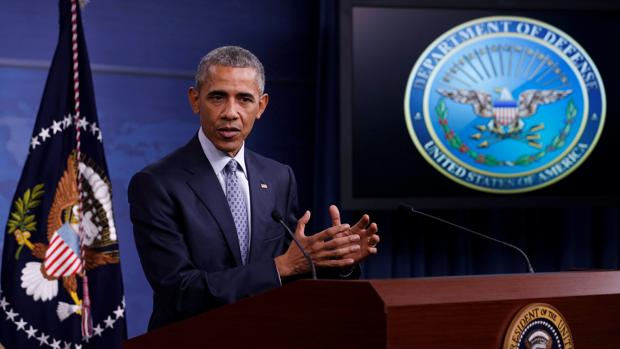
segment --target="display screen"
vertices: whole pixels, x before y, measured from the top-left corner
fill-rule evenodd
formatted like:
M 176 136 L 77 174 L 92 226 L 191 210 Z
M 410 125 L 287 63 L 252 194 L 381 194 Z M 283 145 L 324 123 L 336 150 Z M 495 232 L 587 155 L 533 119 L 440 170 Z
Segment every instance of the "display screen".
M 342 192 L 343 206 L 351 208 L 391 208 L 405 202 L 420 207 L 453 207 L 603 205 L 616 205 L 620 194 L 616 165 L 620 148 L 618 99 L 620 92 L 616 82 L 620 79 L 619 55 L 614 38 L 620 37 L 620 14 L 616 9 L 564 10 L 420 8 L 413 6 L 393 7 L 365 6 L 345 8 L 341 20 L 341 115 Z

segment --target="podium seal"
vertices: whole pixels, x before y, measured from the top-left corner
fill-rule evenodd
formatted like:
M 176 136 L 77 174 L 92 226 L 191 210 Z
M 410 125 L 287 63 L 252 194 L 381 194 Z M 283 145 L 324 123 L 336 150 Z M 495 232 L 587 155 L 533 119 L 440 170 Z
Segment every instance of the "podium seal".
M 574 349 L 573 340 L 570 329 L 566 320 L 558 310 L 549 304 L 539 303 L 535 303 L 526 306 L 519 311 L 512 321 L 505 336 L 503 349 Z
M 480 191 L 503 194 L 525 192 L 543 188 L 563 179 L 581 165 L 593 150 L 603 129 L 606 111 L 606 99 L 603 83 L 595 64 L 584 49 L 566 33 L 544 22 L 524 17 L 504 16 L 481 18 L 461 24 L 440 36 L 419 57 L 409 75 L 404 102 L 405 118 L 409 133 L 417 149 L 425 159 L 443 175 L 464 186 Z

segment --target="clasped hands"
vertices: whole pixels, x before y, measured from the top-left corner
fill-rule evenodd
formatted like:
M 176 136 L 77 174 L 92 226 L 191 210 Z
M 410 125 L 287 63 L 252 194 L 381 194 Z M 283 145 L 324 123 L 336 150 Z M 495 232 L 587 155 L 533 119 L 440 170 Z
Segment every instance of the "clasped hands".
M 310 212 L 306 211 L 298 221 L 295 231 L 295 236 L 314 263 L 317 268 L 339 268 L 346 269 L 364 260 L 377 252 L 376 244 L 381 240 L 377 234 L 378 228 L 376 223 L 370 223 L 370 217 L 365 213 L 354 226 L 341 223 L 339 210 L 336 206 L 330 205 L 329 210 L 333 226 L 311 236 L 305 236 L 305 227 L 310 219 Z M 309 272 L 310 267 L 305 257 L 296 244 L 291 243 L 287 251 L 274 259 L 281 278 Z

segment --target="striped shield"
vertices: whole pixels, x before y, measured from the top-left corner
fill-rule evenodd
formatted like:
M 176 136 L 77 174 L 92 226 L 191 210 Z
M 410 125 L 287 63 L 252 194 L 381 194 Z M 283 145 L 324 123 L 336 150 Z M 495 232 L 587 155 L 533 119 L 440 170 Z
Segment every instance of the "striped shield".
M 73 275 L 82 271 L 82 264 L 80 260 L 79 245 L 79 237 L 67 222 L 51 235 L 49 246 L 45 255 L 44 265 L 45 273 L 49 276 L 57 278 Z
M 493 104 L 493 113 L 496 124 L 503 126 L 510 125 L 514 123 L 517 118 L 517 114 L 518 110 L 517 106 L 517 102 L 513 100 L 507 101 L 495 101 Z

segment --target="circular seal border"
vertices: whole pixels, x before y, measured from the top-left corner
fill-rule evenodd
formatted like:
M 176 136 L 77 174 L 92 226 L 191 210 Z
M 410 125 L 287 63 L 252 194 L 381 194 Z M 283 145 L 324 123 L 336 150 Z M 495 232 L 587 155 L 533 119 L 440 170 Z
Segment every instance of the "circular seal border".
M 538 322 L 544 325 L 551 322 L 560 332 L 560 336 L 554 339 L 561 341 L 562 345 L 562 349 L 574 349 L 574 343 L 572 333 L 566 319 L 558 309 L 549 304 L 543 303 L 531 303 L 521 308 L 513 318 L 505 334 L 502 349 L 518 349 L 524 332 L 534 323 Z M 533 311 L 535 316 L 530 316 Z
M 545 22 L 527 17 L 515 16 L 488 16 L 471 20 L 460 24 L 443 33 L 430 44 L 418 58 L 410 72 L 407 83 L 404 102 L 405 121 L 410 135 L 418 151 L 426 161 L 447 178 L 461 185 L 480 191 L 499 194 L 508 194 L 528 192 L 549 186 L 563 179 L 579 167 L 589 156 L 597 144 L 604 127 L 607 109 L 606 97 L 604 84 L 598 69 L 587 52 L 578 42 L 565 32 L 554 26 Z M 498 189 L 477 185 L 457 177 L 437 164 L 426 151 L 414 129 L 410 107 L 411 101 L 411 95 L 415 78 L 425 58 L 441 43 L 460 30 L 470 27 L 476 24 L 485 23 L 492 21 L 509 21 L 526 23 L 532 25 L 536 25 L 562 37 L 575 47 L 589 65 L 596 79 L 600 96 L 600 112 L 597 129 L 583 154 L 565 171 L 554 177 L 539 184 L 513 189 Z M 464 42 L 466 43 L 473 42 L 495 35 L 514 35 L 529 39 L 545 46 L 557 52 L 554 46 L 537 37 L 530 35 L 521 35 L 515 32 L 506 31 L 489 34 L 481 34 Z M 427 92 L 430 83 L 440 67 L 444 63 L 439 63 L 430 73 L 424 85 L 422 96 L 422 105 L 419 109 L 426 114 L 429 108 L 424 102 L 429 99 Z M 575 147 L 571 144 L 562 154 L 545 165 L 541 171 L 532 170 L 524 172 L 529 175 L 540 173 L 563 159 Z M 519 179 L 521 174 L 511 176 L 496 174 L 489 176 L 481 169 L 471 170 L 467 164 L 466 170 L 492 178 L 510 178 Z M 442 149 L 443 144 L 435 144 L 439 149 L 451 160 L 462 166 L 459 159 L 454 158 Z M 583 76 L 577 74 L 582 90 L 582 95 L 589 95 L 583 84 Z M 559 56 L 564 58 L 573 71 L 578 71 L 565 53 Z M 589 97 L 583 100 L 588 109 L 589 113 L 590 103 Z M 430 128 L 426 131 L 431 135 L 430 139 L 433 140 L 434 129 Z M 584 125 L 589 120 L 587 115 L 583 115 Z M 426 126 L 428 121 L 427 114 L 422 120 Z M 453 52 L 448 52 L 443 59 L 448 58 Z M 574 143 L 578 142 L 577 137 Z

